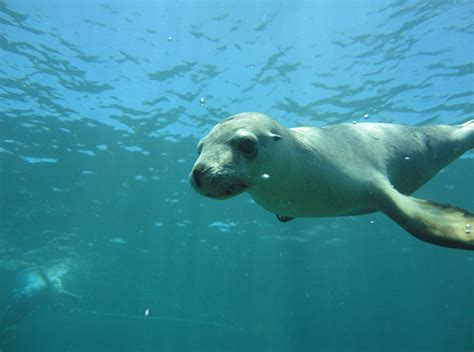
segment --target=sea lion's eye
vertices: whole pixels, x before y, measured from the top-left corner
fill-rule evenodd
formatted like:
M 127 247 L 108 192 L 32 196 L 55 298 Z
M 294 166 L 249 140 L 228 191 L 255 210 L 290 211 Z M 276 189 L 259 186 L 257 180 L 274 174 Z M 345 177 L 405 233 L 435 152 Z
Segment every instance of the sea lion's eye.
M 249 158 L 254 157 L 256 156 L 257 148 L 256 142 L 253 138 L 244 137 L 239 140 L 237 144 L 237 149 L 247 157 Z

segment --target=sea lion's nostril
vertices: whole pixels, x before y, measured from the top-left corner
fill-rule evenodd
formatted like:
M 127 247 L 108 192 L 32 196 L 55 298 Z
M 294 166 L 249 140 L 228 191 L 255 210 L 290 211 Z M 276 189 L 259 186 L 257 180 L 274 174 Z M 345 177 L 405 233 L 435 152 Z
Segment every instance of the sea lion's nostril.
M 200 168 L 195 168 L 192 172 L 193 177 L 195 186 L 198 188 L 202 187 L 201 186 L 200 177 L 201 177 L 202 169 Z

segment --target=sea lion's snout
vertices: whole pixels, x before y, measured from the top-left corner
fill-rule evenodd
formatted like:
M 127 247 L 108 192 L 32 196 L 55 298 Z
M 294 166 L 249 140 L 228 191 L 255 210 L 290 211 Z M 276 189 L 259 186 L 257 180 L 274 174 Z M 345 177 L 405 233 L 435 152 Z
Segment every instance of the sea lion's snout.
M 225 199 L 236 195 L 244 191 L 248 188 L 248 183 L 240 178 L 231 170 L 215 169 L 200 163 L 196 163 L 189 175 L 189 181 L 192 187 L 199 193 L 207 197 L 218 199 Z
M 198 165 L 193 168 L 189 177 L 191 185 L 193 186 L 193 188 L 197 190 L 198 189 L 201 187 L 201 182 L 202 168 L 203 167 Z
M 189 175 L 189 181 L 194 190 L 201 194 L 205 196 L 211 196 L 213 186 L 215 186 L 218 182 L 219 174 L 214 170 L 210 167 L 201 162 L 197 162 L 193 167 Z

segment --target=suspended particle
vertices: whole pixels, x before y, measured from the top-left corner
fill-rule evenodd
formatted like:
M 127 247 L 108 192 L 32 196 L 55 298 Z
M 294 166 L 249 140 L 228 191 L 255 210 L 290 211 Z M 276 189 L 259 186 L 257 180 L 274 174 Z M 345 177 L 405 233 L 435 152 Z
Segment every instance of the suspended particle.
M 366 114 L 364 114 L 363 118 L 366 119 L 370 116 L 369 115 L 367 112 Z
M 172 40 L 172 36 L 169 36 L 168 39 L 169 42 L 173 41 Z
M 410 160 L 410 158 L 411 157 L 408 156 L 404 157 L 404 160 Z
M 147 316 L 149 315 L 149 309 L 146 309 L 144 315 Z
M 202 96 L 200 99 L 200 105 L 203 106 L 204 106 L 205 102 L 205 100 Z
M 266 174 L 262 174 L 261 177 L 261 178 L 265 180 L 270 178 L 270 175 L 265 173 Z

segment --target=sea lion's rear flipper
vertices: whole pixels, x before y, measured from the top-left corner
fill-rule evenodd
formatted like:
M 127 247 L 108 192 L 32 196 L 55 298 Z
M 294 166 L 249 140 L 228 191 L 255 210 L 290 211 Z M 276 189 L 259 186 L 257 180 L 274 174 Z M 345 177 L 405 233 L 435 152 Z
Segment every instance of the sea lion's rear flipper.
M 382 189 L 383 195 L 379 202 L 380 210 L 401 226 L 407 231 L 419 239 L 439 246 L 470 250 L 474 250 L 474 215 L 465 210 L 448 205 L 439 204 L 409 196 L 401 194 L 390 185 L 388 185 Z

